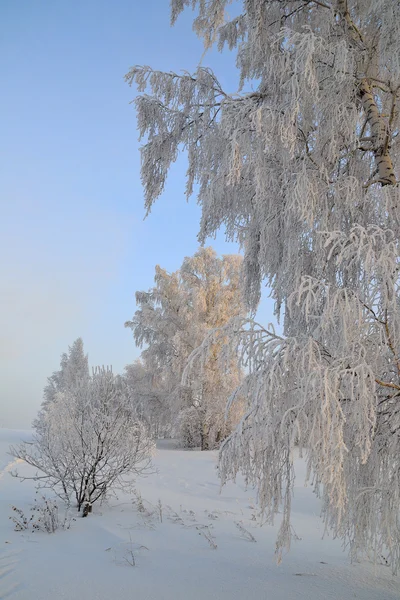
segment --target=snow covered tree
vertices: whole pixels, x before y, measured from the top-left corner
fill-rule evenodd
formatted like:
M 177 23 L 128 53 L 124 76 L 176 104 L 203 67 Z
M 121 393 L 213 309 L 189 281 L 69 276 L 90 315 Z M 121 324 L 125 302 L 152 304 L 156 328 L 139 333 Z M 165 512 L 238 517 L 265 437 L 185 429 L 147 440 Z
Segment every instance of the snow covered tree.
M 169 274 L 157 265 L 155 272 L 155 286 L 147 292 L 136 292 L 136 301 L 138 308 L 132 320 L 125 323 L 125 326 L 131 328 L 137 347 L 144 348 L 140 356 L 141 366 L 131 365 L 127 367 L 126 376 L 141 407 L 142 412 L 148 416 L 150 429 L 156 435 L 161 432 L 158 426 L 160 417 L 165 417 L 164 428 L 168 424 L 171 428 L 178 406 L 180 376 L 183 368 L 181 364 L 182 356 L 188 356 L 195 347 L 187 334 L 187 325 L 189 321 L 187 313 L 188 299 L 181 288 L 178 273 Z
M 201 344 L 208 332 L 227 323 L 234 316 L 244 316 L 246 313 L 240 288 L 240 282 L 242 259 L 239 255 L 225 255 L 220 261 L 210 247 L 198 251 L 193 257 L 185 258 L 180 270 L 183 287 L 189 291 L 191 311 L 197 318 L 196 332 L 193 331 L 193 318 L 190 314 L 190 339 L 195 347 Z M 218 361 L 226 341 L 222 339 L 213 345 L 198 371 L 192 371 L 184 386 L 189 392 L 191 404 L 197 411 L 197 417 L 191 427 L 200 431 L 200 445 L 203 450 L 214 447 L 232 431 L 233 425 L 237 423 L 241 408 L 240 402 L 227 416 L 225 409 L 227 399 L 240 381 L 241 371 L 234 356 L 229 363 L 229 367 L 222 372 Z M 187 429 L 189 417 L 194 417 L 193 410 L 188 410 L 180 419 L 181 426 Z M 186 368 L 188 356 L 186 356 L 184 366 Z
M 57 392 L 52 400 L 40 414 L 34 425 L 33 441 L 11 448 L 12 454 L 37 469 L 36 474 L 30 478 L 38 482 L 39 486 L 51 488 L 69 504 L 72 495 L 79 511 L 84 507 L 84 517 L 92 504 L 102 499 L 112 490 L 129 488 L 133 482 L 133 477 L 147 472 L 150 466 L 153 444 L 145 426 L 133 410 L 128 386 L 122 377 L 113 375 L 111 369 L 97 368 L 92 376 L 74 377 L 81 369 L 82 363 L 72 360 L 69 383 L 62 391 Z
M 171 420 L 170 408 L 164 397 L 164 388 L 162 384 L 158 379 L 157 375 L 141 358 L 132 364 L 126 366 L 124 375 L 123 376 L 129 388 L 133 409 L 147 427 L 150 434 L 154 439 L 169 437 L 171 432 Z
M 246 313 L 239 290 L 240 271 L 242 260 L 238 255 L 228 255 L 218 258 L 213 248 L 202 248 L 192 257 L 185 258 L 179 271 L 171 274 L 156 266 L 155 287 L 148 292 L 136 292 L 136 300 L 139 307 L 132 321 L 127 321 L 126 326 L 131 328 L 138 346 L 146 345 L 141 356 L 146 373 L 151 374 L 147 398 L 150 403 L 157 402 L 157 410 L 176 418 L 181 433 L 180 437 L 190 446 L 200 445 L 204 450 L 213 447 L 232 430 L 232 422 L 224 419 L 226 398 L 240 381 L 240 370 L 236 361 L 232 361 L 230 373 L 222 374 L 217 361 L 221 346 L 215 346 L 213 356 L 208 358 L 200 376 L 196 377 L 192 374 L 190 385 L 182 387 L 181 378 L 188 358 L 195 348 L 201 344 L 208 331 L 226 323 L 233 316 L 242 315 Z
M 258 485 L 261 507 L 273 518 L 282 502 L 285 509 L 276 552 L 290 545 L 290 507 L 293 482 L 293 449 L 296 439 L 304 449 L 317 491 L 322 497 L 326 524 L 349 544 L 353 553 L 372 546 L 376 556 L 383 552 L 395 571 L 400 566 L 400 335 L 399 266 L 400 202 L 399 181 L 400 3 L 389 0 L 244 0 L 233 5 L 240 12 L 229 18 L 226 11 L 230 0 L 171 0 L 173 22 L 187 5 L 199 10 L 193 27 L 208 49 L 214 44 L 237 51 L 239 92 L 228 93 L 211 70 L 200 66 L 194 74 L 161 73 L 148 67 L 133 67 L 126 78 L 144 93 L 136 98 L 140 136 L 148 136 L 142 151 L 142 170 L 147 212 L 164 188 L 167 174 L 181 147 L 188 152 L 187 196 L 196 190 L 202 210 L 200 237 L 202 242 L 224 224 L 229 239 L 238 240 L 244 251 L 245 292 L 249 308 L 256 308 L 263 279 L 269 284 L 278 314 L 284 313 L 283 336 L 255 324 L 236 321 L 231 325 L 232 339 L 249 371 L 241 390 L 249 398 L 249 409 L 238 429 L 221 448 L 220 473 L 224 482 L 242 470 L 248 482 Z
M 89 378 L 88 356 L 84 354 L 83 343 L 82 338 L 78 338 L 69 348 L 67 353 L 62 353 L 60 364 L 60 370 L 55 372 L 48 378 L 48 382 L 44 390 L 44 400 L 42 406 L 45 409 L 54 400 L 57 393 L 65 391 L 69 387 L 77 382 Z

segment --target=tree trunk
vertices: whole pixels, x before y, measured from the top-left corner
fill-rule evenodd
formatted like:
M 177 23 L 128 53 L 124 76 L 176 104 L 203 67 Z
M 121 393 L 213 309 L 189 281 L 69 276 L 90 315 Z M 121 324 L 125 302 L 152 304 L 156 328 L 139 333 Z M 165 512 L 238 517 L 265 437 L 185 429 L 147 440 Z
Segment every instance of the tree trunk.
M 203 424 L 201 432 L 201 451 L 204 451 L 209 450 L 209 429 L 206 424 Z
M 216 436 L 215 443 L 218 445 L 222 438 L 222 433 L 221 429 L 219 429 Z
M 391 158 L 389 154 L 389 137 L 390 133 L 387 129 L 386 125 L 378 108 L 373 95 L 371 87 L 367 79 L 364 79 L 361 83 L 359 93 L 368 124 L 370 125 L 372 150 L 374 154 L 378 177 L 377 181 L 383 185 L 396 185 L 396 179 Z
M 366 76 L 361 82 L 358 92 L 366 118 L 371 130 L 371 150 L 375 156 L 376 171 L 378 175 L 376 182 L 383 186 L 388 185 L 396 185 L 396 179 L 391 158 L 389 153 L 390 143 L 390 125 L 386 125 L 377 105 L 375 100 L 370 82 Z M 337 5 L 338 11 L 345 23 L 345 26 L 352 45 L 357 48 L 362 52 L 366 51 L 367 47 L 361 33 L 353 21 L 349 12 L 347 0 L 338 0 Z

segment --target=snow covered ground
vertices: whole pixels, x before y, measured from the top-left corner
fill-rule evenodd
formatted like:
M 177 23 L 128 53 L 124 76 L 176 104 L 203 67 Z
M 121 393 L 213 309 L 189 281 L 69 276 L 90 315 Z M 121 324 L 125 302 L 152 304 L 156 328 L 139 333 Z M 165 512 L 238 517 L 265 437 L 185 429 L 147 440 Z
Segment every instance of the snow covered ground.
M 392 600 L 400 598 L 400 580 L 392 577 L 389 568 L 365 563 L 351 565 L 338 540 L 322 539 L 323 526 L 318 517 L 320 506 L 310 490 L 302 486 L 303 464 L 299 461 L 296 469 L 299 476 L 293 506 L 293 523 L 298 539 L 279 567 L 274 560 L 274 544 L 277 527 L 265 526 L 261 528 L 255 522 L 254 492 L 245 490 L 243 485 L 229 484 L 220 495 L 215 469 L 217 454 L 175 450 L 171 444 L 161 443 L 154 460 L 158 472 L 136 483 L 144 504 L 133 503 L 131 495 L 123 495 L 98 508 L 86 519 L 77 518 L 69 530 L 48 534 L 40 532 L 15 532 L 10 517 L 13 503 L 28 513 L 34 497 L 34 484 L 27 481 L 21 483 L 8 474 L 16 466 L 7 454 L 9 445 L 29 436 L 29 432 L 0 430 L 0 598 L 14 600 L 157 600 L 290 600 L 294 599 L 321 600 Z M 245 528 L 257 541 L 251 541 L 235 523 Z M 19 470 L 30 471 L 26 465 L 18 465 Z

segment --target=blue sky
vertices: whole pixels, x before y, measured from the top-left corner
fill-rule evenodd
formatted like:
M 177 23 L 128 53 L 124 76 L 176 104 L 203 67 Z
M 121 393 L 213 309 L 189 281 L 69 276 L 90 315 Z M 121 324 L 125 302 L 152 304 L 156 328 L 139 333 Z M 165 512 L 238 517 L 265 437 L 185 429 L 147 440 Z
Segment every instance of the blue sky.
M 100 0 L 4 0 L 0 3 L 1 134 L 0 198 L 1 206 L 0 233 L 0 427 L 28 427 L 38 410 L 46 379 L 59 365 L 60 356 L 77 337 L 83 337 L 90 364 L 112 364 L 116 373 L 139 355 L 129 331 L 122 326 L 135 312 L 134 291 L 151 288 L 156 263 L 170 271 L 178 269 L 184 257 L 196 252 L 199 211 L 194 199 L 188 205 L 184 198 L 185 159 L 180 159 L 171 172 L 166 190 L 145 222 L 139 170 L 140 161 L 134 108 L 130 103 L 136 93 L 122 79 L 132 64 L 148 64 L 160 70 L 194 70 L 202 54 L 202 45 L 191 30 L 192 14 L 188 10 L 173 29 L 169 25 L 169 0 L 119 0 L 115 2 Z M 235 92 L 237 81 L 233 55 L 211 52 L 202 63 L 213 67 L 227 89 Z M 220 253 L 237 252 L 237 246 L 225 243 L 223 233 L 210 242 Z M 260 313 L 264 320 L 271 320 L 270 303 L 265 300 Z

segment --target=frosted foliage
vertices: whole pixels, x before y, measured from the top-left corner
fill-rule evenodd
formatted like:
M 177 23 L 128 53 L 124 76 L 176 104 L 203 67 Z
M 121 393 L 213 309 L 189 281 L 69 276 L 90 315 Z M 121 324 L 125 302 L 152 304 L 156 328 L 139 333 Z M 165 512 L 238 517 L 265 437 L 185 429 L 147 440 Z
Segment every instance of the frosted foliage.
M 256 309 L 263 279 L 270 286 L 277 316 L 284 314 L 284 334 L 281 338 L 251 322 L 219 330 L 242 350 L 242 358 L 250 373 L 240 388 L 250 404 L 239 428 L 222 446 L 220 470 L 223 481 L 242 470 L 250 483 L 258 484 L 261 506 L 273 517 L 282 501 L 285 516 L 277 544 L 278 553 L 290 544 L 290 501 L 293 482 L 292 451 L 297 442 L 304 448 L 317 491 L 323 496 L 325 522 L 349 544 L 353 553 L 372 545 L 376 556 L 383 553 L 396 571 L 400 564 L 400 409 L 400 320 L 398 288 L 400 213 L 399 177 L 400 3 L 389 0 L 246 0 L 234 4 L 242 13 L 230 19 L 228 0 L 171 0 L 173 22 L 186 6 L 198 10 L 193 28 L 206 44 L 236 51 L 240 92 L 228 93 L 209 69 L 200 66 L 193 74 L 160 73 L 148 67 L 133 67 L 126 78 L 142 92 L 136 100 L 140 135 L 147 138 L 142 150 L 142 177 L 148 211 L 164 188 L 167 173 L 180 148 L 188 155 L 187 196 L 196 190 L 202 210 L 200 241 L 225 226 L 228 239 L 238 240 L 244 251 L 245 294 L 249 307 Z M 192 368 L 202 360 L 196 352 L 192 356 Z
M 43 396 L 44 398 L 42 407 L 46 409 L 55 398 L 56 394 L 65 390 L 76 382 L 82 380 L 87 379 L 89 375 L 88 356 L 84 354 L 83 343 L 83 339 L 79 338 L 68 348 L 68 353 L 62 353 L 60 364 L 60 370 L 55 372 L 48 378 L 48 382 L 44 390 Z
M 171 433 L 171 412 L 169 403 L 165 401 L 165 390 L 162 378 L 158 369 L 152 369 L 150 365 L 143 359 L 139 359 L 132 364 L 125 366 L 124 378 L 130 391 L 130 396 L 133 410 L 139 415 L 141 420 L 146 426 L 148 431 L 154 439 L 170 437 Z
M 202 426 L 199 411 L 193 406 L 184 409 L 179 414 L 179 438 L 184 448 L 195 448 L 201 446 L 201 440 Z
M 116 489 L 130 487 L 133 476 L 148 472 L 153 445 L 145 427 L 132 409 L 128 389 L 123 379 L 114 375 L 110 369 L 99 368 L 94 371 L 92 376 L 76 381 L 62 392 L 58 392 L 47 410 L 41 412 L 35 424 L 33 441 L 12 449 L 14 455 L 36 468 L 38 475 L 31 477 L 41 486 L 50 487 L 68 502 L 73 497 L 79 510 L 87 503 L 92 504 Z
M 227 422 L 224 417 L 226 398 L 240 382 L 240 370 L 235 359 L 228 374 L 221 374 L 217 361 L 221 348 L 215 345 L 207 361 L 206 367 L 193 376 L 185 386 L 181 386 L 181 377 L 189 356 L 201 343 L 209 331 L 226 324 L 232 316 L 242 315 L 246 312 L 239 292 L 242 261 L 239 255 L 227 255 L 219 258 L 212 248 L 201 248 L 194 256 L 185 258 L 180 269 L 171 274 L 156 266 L 155 286 L 148 292 L 136 292 L 138 308 L 132 320 L 125 325 L 132 329 L 136 344 L 144 348 L 141 355 L 141 367 L 148 374 L 140 392 L 136 378 L 137 397 L 141 394 L 143 409 L 153 430 L 161 414 L 164 421 L 164 429 L 168 429 L 168 420 L 182 440 L 191 440 L 188 446 L 201 445 L 204 449 L 214 446 L 232 430 L 234 415 Z M 127 375 L 134 373 L 132 365 L 128 370 Z

